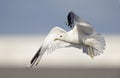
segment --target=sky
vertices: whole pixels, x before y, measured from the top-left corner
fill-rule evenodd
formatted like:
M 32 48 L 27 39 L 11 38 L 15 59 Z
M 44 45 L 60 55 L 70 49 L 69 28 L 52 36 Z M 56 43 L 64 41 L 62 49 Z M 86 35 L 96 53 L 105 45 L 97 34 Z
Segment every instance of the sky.
M 58 26 L 63 28 L 67 30 L 70 30 L 70 28 L 65 25 L 66 17 L 69 11 L 73 11 L 74 12 L 82 18 L 90 23 L 99 33 L 106 34 L 119 34 L 120 32 L 120 0 L 0 0 L 0 35 L 16 35 L 23 34 L 21 35 L 27 34 L 34 35 L 45 34 L 49 32 L 54 26 Z

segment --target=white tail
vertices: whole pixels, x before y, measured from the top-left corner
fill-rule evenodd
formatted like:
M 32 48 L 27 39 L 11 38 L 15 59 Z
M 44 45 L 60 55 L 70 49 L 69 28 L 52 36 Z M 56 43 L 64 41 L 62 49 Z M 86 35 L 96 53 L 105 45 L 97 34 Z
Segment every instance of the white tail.
M 101 52 L 102 54 L 105 49 L 105 44 L 106 46 L 104 38 L 99 34 L 96 34 L 91 36 L 90 37 L 85 39 L 84 44 L 85 42 L 85 46 L 83 48 L 83 52 L 88 54 L 89 55 L 93 58 L 95 56 L 100 55 Z

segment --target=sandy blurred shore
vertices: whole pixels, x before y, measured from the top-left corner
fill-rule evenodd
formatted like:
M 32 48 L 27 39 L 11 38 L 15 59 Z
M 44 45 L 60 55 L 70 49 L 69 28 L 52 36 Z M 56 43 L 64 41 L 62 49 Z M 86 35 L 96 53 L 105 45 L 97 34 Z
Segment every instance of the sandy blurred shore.
M 107 68 L 120 68 L 120 47 L 119 49 L 120 43 L 120 35 L 104 35 L 106 42 L 107 45 L 106 48 L 105 52 L 99 56 L 95 57 L 95 58 L 93 61 L 90 57 L 83 53 L 82 52 L 81 50 L 72 47 L 70 48 L 66 48 L 58 49 L 53 52 L 50 54 L 45 54 L 42 59 L 38 67 L 43 68 L 50 67 L 55 68 L 59 67 L 68 68 L 100 68 L 98 67 Z M 24 69 L 29 62 L 40 46 L 43 41 L 45 36 L 41 35 L 42 36 L 29 36 L 25 35 L 23 36 L 0 36 L 0 67 L 19 67 L 21 68 L 22 66 Z
M 77 68 L 76 69 L 74 68 L 75 69 L 70 68 L 72 69 L 68 68 L 70 69 L 64 68 L 55 68 L 57 69 L 53 68 L 49 68 L 45 69 L 47 68 L 41 69 L 43 68 L 39 69 L 30 69 L 26 70 L 28 69 L 11 68 L 1 68 L 0 71 L 0 78 L 120 78 L 120 74 L 118 73 L 120 73 L 120 69 L 114 68 L 108 68 L 110 69 L 106 68 L 86 68 L 88 69 L 84 68 Z

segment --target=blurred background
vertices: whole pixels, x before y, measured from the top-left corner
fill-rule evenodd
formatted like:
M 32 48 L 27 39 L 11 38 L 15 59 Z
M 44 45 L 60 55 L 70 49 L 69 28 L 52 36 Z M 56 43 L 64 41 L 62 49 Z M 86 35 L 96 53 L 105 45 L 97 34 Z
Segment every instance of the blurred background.
M 82 77 L 86 78 L 90 77 L 91 78 L 102 78 L 100 77 L 107 78 L 118 78 L 120 77 L 119 72 L 120 74 L 120 48 L 119 50 L 120 42 L 120 8 L 120 0 L 0 0 L 0 77 L 3 78 L 8 78 L 6 77 L 13 78 L 19 78 L 23 77 L 30 78 L 36 77 L 55 78 L 62 78 L 60 77 L 67 78 L 78 78 Z M 45 54 L 42 59 L 38 66 L 32 69 L 25 69 L 27 65 L 30 61 L 31 59 L 39 48 L 44 39 L 47 34 L 54 26 L 58 26 L 63 28 L 67 30 L 71 30 L 65 25 L 66 17 L 69 11 L 73 11 L 74 12 L 82 18 L 87 21 L 95 28 L 97 32 L 101 33 L 105 38 L 107 46 L 105 52 L 99 56 L 95 57 L 94 61 L 88 56 L 85 54 L 80 50 L 72 47 L 70 48 L 64 48 L 55 50 L 53 53 L 49 54 Z

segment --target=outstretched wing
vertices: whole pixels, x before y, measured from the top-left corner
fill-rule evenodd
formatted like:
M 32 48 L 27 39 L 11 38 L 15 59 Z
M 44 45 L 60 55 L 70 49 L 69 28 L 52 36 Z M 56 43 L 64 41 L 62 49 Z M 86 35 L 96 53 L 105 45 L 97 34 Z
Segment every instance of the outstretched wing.
M 88 34 L 89 35 L 94 33 L 95 31 L 89 23 L 82 19 L 77 15 L 73 12 L 71 12 L 73 11 L 69 12 L 67 18 L 67 22 L 69 27 L 75 29 L 77 28 L 78 32 L 79 32 L 83 34 Z
M 58 35 L 62 33 L 66 33 L 67 32 L 63 29 L 59 27 L 54 27 L 49 33 L 45 39 L 42 45 L 41 46 L 41 47 L 34 56 L 31 61 L 28 67 L 33 67 L 35 65 L 36 66 L 39 62 L 41 59 L 43 55 L 46 51 L 49 53 L 53 51 L 58 48 L 64 47 L 64 46 L 68 44 L 66 43 L 65 45 L 65 42 L 57 40 L 58 41 L 54 41 L 58 36 Z
M 75 29 L 75 33 L 77 31 L 78 32 L 78 36 L 81 36 L 78 38 L 83 37 L 81 38 L 84 44 L 83 48 L 83 52 L 89 55 L 93 58 L 95 56 L 101 54 L 99 53 L 103 53 L 103 51 L 105 48 L 105 41 L 103 37 L 95 31 L 89 23 L 82 19 L 73 12 L 72 11 L 70 12 L 69 13 L 67 17 L 68 23 L 68 27 L 69 25 L 71 29 L 72 27 L 74 31 Z

